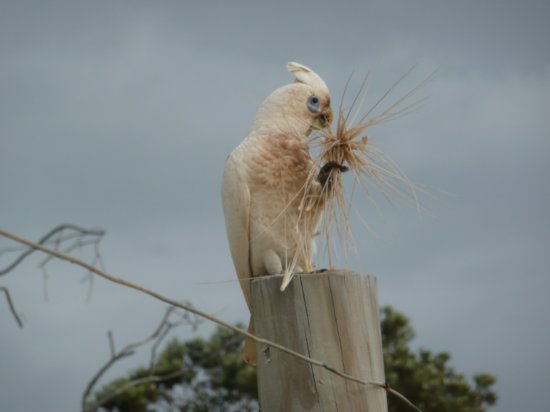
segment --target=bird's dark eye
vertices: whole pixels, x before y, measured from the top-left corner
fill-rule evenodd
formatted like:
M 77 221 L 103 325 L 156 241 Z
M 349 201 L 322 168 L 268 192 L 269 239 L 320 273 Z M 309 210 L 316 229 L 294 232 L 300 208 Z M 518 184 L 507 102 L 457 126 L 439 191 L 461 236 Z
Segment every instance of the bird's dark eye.
M 317 96 L 310 96 L 308 99 L 307 104 L 308 110 L 313 113 L 317 113 L 319 112 L 320 100 Z

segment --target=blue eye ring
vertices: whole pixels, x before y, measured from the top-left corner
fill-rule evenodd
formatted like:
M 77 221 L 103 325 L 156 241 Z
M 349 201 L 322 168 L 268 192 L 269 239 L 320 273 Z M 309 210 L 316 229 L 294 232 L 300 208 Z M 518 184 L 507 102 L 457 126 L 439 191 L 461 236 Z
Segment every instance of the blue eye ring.
M 314 95 L 308 98 L 307 103 L 308 110 L 313 113 L 317 113 L 319 112 L 320 104 L 320 98 Z

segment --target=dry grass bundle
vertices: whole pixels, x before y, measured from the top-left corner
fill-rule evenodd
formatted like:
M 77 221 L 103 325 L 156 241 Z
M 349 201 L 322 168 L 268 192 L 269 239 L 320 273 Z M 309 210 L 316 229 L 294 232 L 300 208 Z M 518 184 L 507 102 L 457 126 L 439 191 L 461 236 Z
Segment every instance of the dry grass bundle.
M 395 198 L 415 205 L 420 210 L 424 210 L 419 203 L 417 193 L 424 190 L 411 182 L 394 162 L 374 146 L 366 133 L 370 127 L 401 117 L 414 111 L 425 99 L 416 100 L 411 104 L 404 104 L 433 77 L 433 73 L 376 115 L 371 115 L 388 96 L 412 71 L 414 66 L 402 76 L 382 95 L 357 123 L 353 120 L 360 109 L 356 104 L 364 99 L 366 78 L 346 113 L 342 108 L 345 92 L 341 102 L 335 130 L 329 128 L 321 131 L 312 139 L 312 149 L 316 146 L 319 152 L 317 163 L 321 166 L 329 162 L 336 162 L 349 168 L 354 177 L 354 184 L 349 197 L 345 189 L 342 173 L 337 169 L 331 170 L 330 183 L 323 192 L 324 214 L 320 229 L 325 241 L 330 266 L 332 267 L 332 253 L 334 242 L 339 241 L 345 252 L 353 239 L 353 234 L 349 216 L 356 184 L 360 186 L 369 199 L 375 201 L 368 189 L 374 185 L 391 204 Z M 359 213 L 359 217 L 368 230 L 366 222 Z

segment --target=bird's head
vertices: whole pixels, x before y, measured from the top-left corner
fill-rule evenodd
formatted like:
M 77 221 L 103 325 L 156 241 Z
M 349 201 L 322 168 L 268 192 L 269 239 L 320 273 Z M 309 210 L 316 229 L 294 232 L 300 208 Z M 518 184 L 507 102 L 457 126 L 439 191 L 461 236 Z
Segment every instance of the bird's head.
M 296 133 L 308 135 L 314 129 L 320 129 L 330 126 L 333 116 L 331 107 L 329 90 L 322 78 L 309 68 L 298 63 L 292 62 L 287 64 L 287 69 L 295 76 L 295 82 L 275 90 L 264 102 L 259 112 L 254 125 L 257 128 L 276 130 L 283 133 Z
M 287 68 L 295 77 L 295 83 L 289 86 L 290 91 L 293 96 L 292 101 L 296 106 L 296 110 L 301 113 L 304 117 L 311 119 L 311 125 L 315 128 L 321 129 L 330 126 L 333 116 L 330 101 L 330 93 L 328 87 L 319 75 L 309 68 L 298 63 L 292 62 L 287 64 Z

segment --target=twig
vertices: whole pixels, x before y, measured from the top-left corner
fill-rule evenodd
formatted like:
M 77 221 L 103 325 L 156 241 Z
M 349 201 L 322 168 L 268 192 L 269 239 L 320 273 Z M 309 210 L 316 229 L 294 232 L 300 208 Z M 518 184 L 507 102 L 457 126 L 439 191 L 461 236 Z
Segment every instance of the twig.
M 23 328 L 23 324 L 22 321 L 16 311 L 12 300 L 9 291 L 7 287 L 1 286 L 0 287 L 0 291 L 3 291 L 5 294 L 7 302 L 12 314 L 14 317 L 20 328 Z
M 119 360 L 126 357 L 133 355 L 135 351 L 131 351 L 125 352 L 121 351 L 121 352 L 111 357 L 107 363 L 102 367 L 99 370 L 90 381 L 87 386 L 82 397 L 82 411 L 87 411 L 86 404 L 86 400 L 93 388 L 97 382 L 106 371 L 115 363 Z
M 108 334 L 109 346 L 112 358 L 113 357 L 114 357 L 116 352 L 115 347 L 114 338 L 111 330 L 109 330 L 107 334 Z
M 156 348 L 161 341 L 165 338 L 169 331 L 185 322 L 195 326 L 197 321 L 190 319 L 185 315 L 181 316 L 182 320 L 175 322 L 170 322 L 170 316 L 178 309 L 174 306 L 170 306 L 166 310 L 161 320 L 155 330 L 147 337 L 139 341 L 128 344 L 117 353 L 115 349 L 114 339 L 112 331 L 107 332 L 111 357 L 98 371 L 92 378 L 88 384 L 82 396 L 82 411 L 93 411 L 106 402 L 106 400 L 95 401 L 91 405 L 87 405 L 87 400 L 100 378 L 118 361 L 134 354 L 135 350 L 151 341 L 155 340 L 151 354 L 150 370 L 152 371 L 154 361 Z M 113 397 L 110 393 L 105 399 L 110 399 Z M 116 393 L 122 393 L 118 389 Z M 127 387 L 134 386 L 133 384 Z
M 68 229 L 76 231 L 79 234 L 69 235 L 64 238 L 60 236 L 54 242 L 58 243 L 69 238 L 80 236 L 96 236 L 101 238 L 105 235 L 105 231 L 97 229 L 88 230 L 72 224 L 63 224 L 54 228 L 40 239 L 34 244 L 41 245 L 46 244 L 53 236 L 63 231 Z M 30 246 L 30 248 L 21 253 L 12 263 L 0 271 L 0 277 L 8 273 L 21 263 L 26 257 L 39 248 L 37 248 Z M 19 242 L 24 244 L 23 242 Z
M 85 229 L 76 225 L 70 224 L 61 224 L 52 229 L 45 235 L 39 239 L 37 243 L 43 245 L 50 245 L 53 249 L 61 252 L 67 254 L 75 250 L 81 250 L 88 246 L 94 245 L 94 257 L 91 265 L 99 264 L 102 269 L 104 268 L 102 258 L 99 249 L 100 243 L 106 232 L 100 229 Z M 0 269 L 0 276 L 6 275 L 14 269 L 36 250 L 23 244 L 16 246 L 0 248 L 0 255 L 12 253 L 16 252 L 20 252 L 18 256 L 6 266 Z M 49 275 L 47 269 L 47 264 L 55 257 L 51 255 L 46 255 L 38 265 L 42 272 L 44 281 L 44 299 L 48 302 L 48 281 Z M 87 297 L 88 302 L 90 299 L 93 287 L 93 274 L 88 271 L 83 280 L 89 283 Z
M 146 288 L 140 285 L 114 276 L 87 263 L 73 257 L 28 240 L 10 232 L 0 229 L 0 235 L 12 240 L 26 245 L 35 250 L 39 250 L 43 252 L 82 267 L 110 281 L 139 291 L 168 304 L 185 310 L 203 318 L 211 321 L 258 343 L 277 349 L 294 357 L 309 363 L 323 368 L 345 379 L 365 385 L 372 385 L 387 390 L 387 386 L 385 382 L 372 381 L 368 381 L 361 379 L 340 371 L 330 366 L 324 362 L 311 358 L 272 341 L 257 336 L 245 330 L 232 325 L 207 313 L 188 305 L 166 297 L 156 292 Z M 390 393 L 395 393 L 393 389 Z
M 93 412 L 99 407 L 115 397 L 120 394 L 132 387 L 151 382 L 160 382 L 178 377 L 185 374 L 187 372 L 184 370 L 180 370 L 173 373 L 162 376 L 150 376 L 130 381 L 115 390 L 111 393 L 100 400 L 84 408 L 83 407 L 83 412 Z
M 422 410 L 415 405 L 408 399 L 403 395 L 394 389 L 388 384 L 390 383 L 386 383 L 385 387 L 386 391 L 392 394 L 403 401 L 404 402 L 409 406 L 418 412 L 422 412 Z

